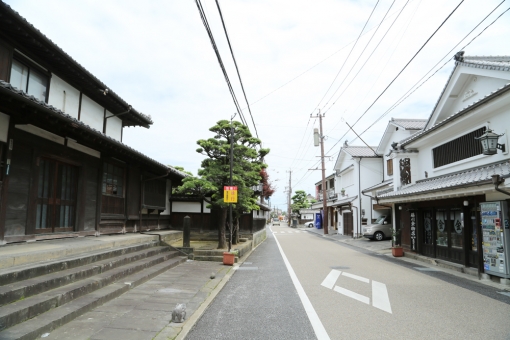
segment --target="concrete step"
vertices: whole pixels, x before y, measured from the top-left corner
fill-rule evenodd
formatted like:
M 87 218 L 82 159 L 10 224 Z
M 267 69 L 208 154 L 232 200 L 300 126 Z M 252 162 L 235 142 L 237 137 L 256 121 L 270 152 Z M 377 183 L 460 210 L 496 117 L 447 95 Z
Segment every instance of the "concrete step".
M 130 253 L 135 252 L 154 247 L 158 243 L 154 242 L 147 242 L 145 243 L 104 250 L 104 249 L 87 252 L 86 254 L 79 254 L 68 256 L 64 259 L 43 261 L 10 267 L 6 269 L 0 269 L 0 286 L 18 282 L 24 280 L 47 274 L 90 264 L 99 261 Z M 43 258 L 45 254 L 40 254 Z
M 155 265 L 140 272 L 123 277 L 115 282 L 105 287 L 102 287 L 89 294 L 79 297 L 65 304 L 58 306 L 43 314 L 4 330 L 0 332 L 0 339 L 17 339 L 28 340 L 35 339 L 69 322 L 79 316 L 117 297 L 131 289 L 186 261 L 186 257 L 176 257 Z
M 88 255 L 88 260 L 83 262 L 87 264 L 78 267 L 74 267 L 63 261 L 57 265 L 64 268 L 69 266 L 71 269 L 64 270 L 30 278 L 26 280 L 0 286 L 0 306 L 4 305 L 42 293 L 49 290 L 87 278 L 142 259 L 160 254 L 163 252 L 169 251 L 169 247 L 153 247 L 149 248 L 141 247 L 132 247 L 129 249 L 122 249 L 122 251 L 115 251 L 110 253 L 115 254 L 122 254 L 115 257 L 106 256 L 106 254 Z M 91 260 L 105 258 L 107 259 L 90 263 Z M 79 261 L 73 260 L 69 260 L 74 264 Z M 40 271 L 35 269 L 30 272 L 36 272 Z M 134 251 L 141 248 L 146 248 L 142 250 Z M 15 276 L 15 271 L 11 276 Z M 43 267 L 49 267 L 48 264 Z M 27 272 L 25 269 L 21 272 Z
M 175 251 L 168 251 L 161 254 L 141 259 L 133 263 L 129 263 L 124 265 L 90 277 L 45 292 L 34 296 L 11 303 L 2 307 L 0 311 L 0 330 L 3 330 L 42 314 L 54 308 L 62 306 L 77 298 L 84 296 L 92 292 L 107 286 L 122 279 L 123 280 L 128 276 L 177 257 L 179 253 Z

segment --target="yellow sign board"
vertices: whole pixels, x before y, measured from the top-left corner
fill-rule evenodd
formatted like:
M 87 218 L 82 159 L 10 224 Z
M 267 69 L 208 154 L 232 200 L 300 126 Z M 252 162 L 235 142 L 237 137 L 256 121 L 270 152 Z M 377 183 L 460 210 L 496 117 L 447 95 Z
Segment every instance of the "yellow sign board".
M 224 186 L 224 202 L 227 203 L 237 203 L 237 186 Z

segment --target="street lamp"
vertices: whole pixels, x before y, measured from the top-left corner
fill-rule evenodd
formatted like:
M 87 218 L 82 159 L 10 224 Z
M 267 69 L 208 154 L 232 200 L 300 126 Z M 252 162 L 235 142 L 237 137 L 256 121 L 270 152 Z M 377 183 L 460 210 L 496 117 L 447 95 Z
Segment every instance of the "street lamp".
M 498 141 L 499 137 L 503 136 L 504 134 L 499 135 L 495 133 L 489 128 L 488 127 L 486 131 L 482 136 L 474 138 L 477 139 L 481 142 L 484 156 L 485 155 L 493 155 L 497 153 L 497 149 L 499 149 L 505 152 L 505 144 L 499 144 Z

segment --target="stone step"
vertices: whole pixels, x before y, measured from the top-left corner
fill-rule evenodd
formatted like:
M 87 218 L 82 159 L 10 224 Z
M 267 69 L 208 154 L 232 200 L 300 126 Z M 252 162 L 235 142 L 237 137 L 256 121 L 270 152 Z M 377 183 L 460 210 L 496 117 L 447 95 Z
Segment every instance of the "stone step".
M 121 254 L 115 257 L 109 257 L 101 261 L 97 261 L 73 268 L 56 272 L 31 278 L 2 286 L 0 286 L 0 306 L 33 296 L 55 288 L 81 280 L 119 267 L 141 259 L 157 255 L 170 250 L 168 247 L 153 247 L 131 252 L 141 247 L 134 247 L 131 249 L 123 249 L 123 251 L 116 251 L 111 253 Z M 107 256 L 88 256 L 88 262 L 92 259 L 103 258 Z M 62 262 L 61 267 L 68 267 L 66 262 Z
M 47 291 L 41 294 L 17 301 L 4 306 L 0 310 L 0 330 L 3 330 L 42 314 L 52 309 L 63 305 L 77 298 L 88 294 L 133 274 L 148 268 L 177 257 L 179 253 L 175 251 L 169 251 L 164 253 L 139 260 L 125 265 L 70 284 Z
M 52 309 L 45 313 L 37 316 L 0 332 L 0 339 L 14 339 L 29 340 L 39 338 L 42 334 L 47 333 L 67 323 L 81 315 L 117 297 L 131 289 L 186 261 L 186 257 L 176 257 L 153 266 L 137 273 L 126 276 L 107 286 L 98 289 L 93 292 L 75 299 L 65 304 Z
M 147 242 L 145 243 L 137 244 L 114 249 L 90 251 L 85 254 L 77 254 L 72 256 L 68 256 L 64 259 L 56 260 L 51 260 L 44 262 L 33 263 L 15 266 L 0 270 L 0 286 L 18 282 L 24 280 L 47 274 L 77 267 L 114 257 L 130 253 L 139 251 L 153 247 L 158 244 L 155 242 Z

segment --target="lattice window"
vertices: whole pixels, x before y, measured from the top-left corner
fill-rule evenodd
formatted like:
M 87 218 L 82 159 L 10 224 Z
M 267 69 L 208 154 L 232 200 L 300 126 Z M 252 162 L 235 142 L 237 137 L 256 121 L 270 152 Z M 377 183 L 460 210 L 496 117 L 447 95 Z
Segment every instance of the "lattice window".
M 483 150 L 480 141 L 474 138 L 478 137 L 485 133 L 486 127 L 483 127 L 439 146 L 433 149 L 433 154 L 434 168 L 442 166 L 482 154 Z

